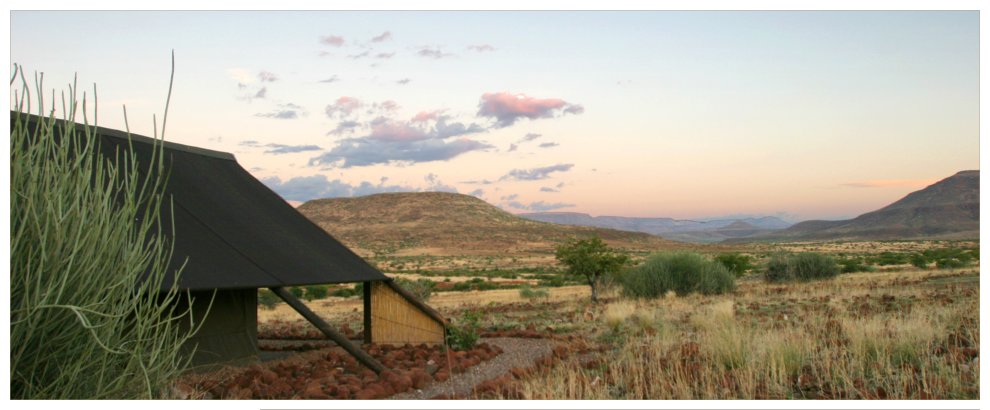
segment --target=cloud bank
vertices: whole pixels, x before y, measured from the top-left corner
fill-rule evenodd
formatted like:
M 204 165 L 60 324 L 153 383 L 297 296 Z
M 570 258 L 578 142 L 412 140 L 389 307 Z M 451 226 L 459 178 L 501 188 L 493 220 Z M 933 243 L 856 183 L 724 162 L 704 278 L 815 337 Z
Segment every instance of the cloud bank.
M 409 187 L 396 185 L 385 185 L 384 180 L 377 185 L 366 181 L 356 185 L 349 184 L 338 179 L 328 180 L 326 176 L 317 174 L 313 176 L 295 177 L 283 182 L 279 177 L 270 177 L 261 179 L 260 181 L 286 200 L 305 202 L 314 199 L 361 196 L 387 192 L 401 192 L 414 191 L 415 189 Z
M 508 172 L 507 174 L 500 178 L 500 180 L 504 180 L 527 181 L 548 179 L 553 172 L 568 172 L 575 164 L 558 164 L 554 165 L 529 169 L 515 169 Z
M 486 93 L 482 95 L 479 104 L 478 116 L 491 118 L 495 120 L 495 128 L 501 128 L 510 126 L 520 119 L 526 118 L 532 120 L 543 118 L 552 118 L 567 114 L 583 114 L 584 108 L 580 105 L 572 104 L 557 98 L 549 98 L 543 99 L 531 97 L 521 94 L 513 94 L 506 92 Z

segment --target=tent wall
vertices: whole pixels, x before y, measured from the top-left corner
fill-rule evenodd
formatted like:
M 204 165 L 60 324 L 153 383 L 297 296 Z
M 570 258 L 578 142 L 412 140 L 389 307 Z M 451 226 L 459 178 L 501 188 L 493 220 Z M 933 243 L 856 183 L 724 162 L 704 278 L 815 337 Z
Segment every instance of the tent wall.
M 434 315 L 429 314 L 422 303 L 416 303 L 409 299 L 410 295 L 405 295 L 390 281 L 377 281 L 373 282 L 365 282 L 365 287 L 371 288 L 366 294 L 370 302 L 365 304 L 366 326 L 370 325 L 370 338 L 369 342 L 380 344 L 418 344 L 422 343 L 431 344 L 443 344 L 445 332 L 444 324 Z
M 259 353 L 257 341 L 257 289 L 240 289 L 236 290 L 217 290 L 214 297 L 214 291 L 191 291 L 193 316 L 193 326 L 200 326 L 196 334 L 183 346 L 187 354 L 195 349 L 192 359 L 192 367 L 215 364 L 240 364 L 257 360 Z M 190 304 L 184 295 L 180 300 L 177 312 L 182 312 Z M 189 321 L 183 318 L 182 326 L 188 329 Z

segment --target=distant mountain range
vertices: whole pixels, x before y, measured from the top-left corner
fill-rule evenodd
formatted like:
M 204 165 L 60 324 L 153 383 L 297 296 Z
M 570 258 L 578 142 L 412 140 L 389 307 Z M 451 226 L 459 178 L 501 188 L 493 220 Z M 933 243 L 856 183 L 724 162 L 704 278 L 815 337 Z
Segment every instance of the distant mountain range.
M 732 240 L 728 242 L 753 241 L 844 240 L 938 239 L 970 239 L 979 237 L 979 170 L 960 171 L 921 190 L 913 192 L 901 199 L 881 209 L 861 215 L 850 220 L 830 221 L 815 220 L 802 222 L 780 231 L 766 232 L 742 239 Z
M 647 233 L 678 241 L 695 242 L 717 242 L 731 238 L 747 237 L 773 230 L 778 230 L 790 227 L 790 223 L 773 216 L 732 219 L 720 219 L 704 221 L 692 220 L 680 220 L 669 218 L 646 218 L 611 216 L 601 216 L 593 217 L 587 214 L 571 212 L 542 212 L 518 214 L 523 218 L 544 222 L 559 224 L 606 228 Z
M 438 192 L 377 194 L 361 197 L 312 200 L 298 207 L 299 211 L 360 254 L 420 255 L 491 255 L 496 256 L 552 253 L 556 245 L 570 238 L 598 235 L 613 245 L 631 250 L 685 249 L 696 247 L 683 242 L 707 243 L 776 242 L 829 240 L 942 239 L 969 239 L 979 237 L 979 171 L 962 171 L 880 209 L 849 220 L 835 221 L 808 221 L 792 224 L 774 216 L 718 219 L 706 221 L 608 216 L 593 217 L 584 213 L 550 212 L 513 215 L 473 196 Z

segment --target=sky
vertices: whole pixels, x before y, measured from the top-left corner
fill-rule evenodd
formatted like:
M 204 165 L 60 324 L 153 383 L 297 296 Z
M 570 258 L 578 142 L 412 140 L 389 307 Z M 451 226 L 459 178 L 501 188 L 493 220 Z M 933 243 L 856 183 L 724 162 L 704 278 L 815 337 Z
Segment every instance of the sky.
M 979 169 L 979 13 L 974 11 L 640 12 L 595 11 L 355 12 L 78 12 L 10 12 L 10 59 L 28 74 L 43 73 L 46 104 L 77 77 L 80 90 L 87 92 L 87 118 L 109 128 L 125 129 L 124 106 L 130 131 L 147 136 L 161 129 L 174 50 L 175 70 L 165 134 L 168 141 L 233 153 L 244 168 L 289 201 L 400 191 L 448 191 L 474 195 L 511 212 L 563 211 L 605 215 L 699 219 L 731 215 L 778 216 L 790 220 L 849 218 L 879 208 L 961 170 Z

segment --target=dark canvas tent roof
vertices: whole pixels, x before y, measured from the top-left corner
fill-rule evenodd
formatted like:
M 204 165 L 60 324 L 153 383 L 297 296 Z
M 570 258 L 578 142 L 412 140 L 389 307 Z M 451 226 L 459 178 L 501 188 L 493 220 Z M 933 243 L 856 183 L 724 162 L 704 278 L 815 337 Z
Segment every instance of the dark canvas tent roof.
M 172 200 L 163 207 L 165 231 L 174 222 L 174 250 L 171 266 L 176 267 L 186 263 L 180 279 L 180 288 L 194 290 L 217 289 L 232 289 L 387 280 L 384 275 L 305 217 L 241 167 L 231 154 L 171 143 L 165 143 L 165 164 L 169 174 L 166 193 Z M 127 148 L 128 135 L 121 131 L 99 128 L 96 133 L 100 138 L 102 151 L 111 158 L 116 148 Z M 139 159 L 151 159 L 154 139 L 132 134 L 130 138 Z M 34 124 L 39 117 L 23 115 Z

